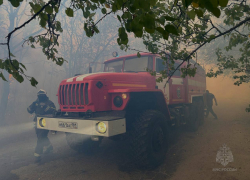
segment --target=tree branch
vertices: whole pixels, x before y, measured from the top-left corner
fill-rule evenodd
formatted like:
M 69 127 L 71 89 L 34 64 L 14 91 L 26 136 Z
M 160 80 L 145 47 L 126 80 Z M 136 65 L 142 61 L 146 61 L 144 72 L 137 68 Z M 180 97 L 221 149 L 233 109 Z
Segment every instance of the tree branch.
M 165 84 L 164 87 L 166 87 L 166 85 L 169 81 L 177 69 L 179 69 L 184 62 L 190 59 L 191 56 L 202 47 L 206 44 L 208 43 L 208 41 L 206 41 L 204 42 L 192 51 L 187 58 L 186 57 L 180 65 L 179 63 L 179 65 L 168 78 L 168 79 Z M 210 40 L 209 42 L 220 37 L 226 34 L 231 32 L 232 31 L 233 31 L 245 23 L 249 21 L 250 21 L 250 17 L 248 18 L 247 18 L 239 23 L 237 25 L 222 33 L 221 33 Z
M 52 0 L 49 1 L 49 2 L 44 5 L 41 9 L 28 20 L 21 25 L 17 27 L 9 33 L 8 34 L 6 37 L 7 39 L 7 43 L 1 43 L 1 45 L 7 45 L 8 49 L 8 57 L 12 66 L 13 66 L 15 70 L 22 74 L 27 78 L 27 77 L 31 78 L 30 77 L 19 71 L 18 68 L 13 65 L 11 58 L 10 44 L 10 40 L 13 33 L 14 33 L 20 29 L 24 27 L 37 17 L 47 6 L 49 6 L 52 1 Z

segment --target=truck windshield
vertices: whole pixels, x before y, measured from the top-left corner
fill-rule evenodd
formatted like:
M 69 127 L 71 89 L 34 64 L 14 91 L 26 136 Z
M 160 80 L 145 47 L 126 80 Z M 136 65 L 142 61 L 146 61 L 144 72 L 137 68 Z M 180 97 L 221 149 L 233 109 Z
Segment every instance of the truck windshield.
M 153 68 L 153 58 L 150 56 L 143 56 L 139 58 L 137 57 L 126 58 L 124 64 L 124 72 L 145 72 L 148 70 L 146 69 L 152 70 Z M 123 59 L 115 61 L 105 63 L 105 72 L 122 72 L 123 64 Z
M 105 63 L 105 72 L 122 72 L 123 63 L 123 59 L 121 59 L 121 60 L 109 62 L 107 63 Z
M 153 62 L 153 58 L 150 56 L 144 56 L 139 58 L 137 57 L 129 58 L 125 59 L 124 72 L 146 72 L 148 68 L 149 69 L 152 70 Z

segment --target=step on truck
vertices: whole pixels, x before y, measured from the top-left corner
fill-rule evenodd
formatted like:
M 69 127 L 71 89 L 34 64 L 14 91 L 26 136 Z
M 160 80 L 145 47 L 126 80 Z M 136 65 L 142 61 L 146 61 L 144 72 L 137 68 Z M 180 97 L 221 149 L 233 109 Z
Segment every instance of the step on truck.
M 152 168 L 159 166 L 163 162 L 167 152 L 169 131 L 170 127 L 177 127 L 185 125 L 192 131 L 196 131 L 204 120 L 204 114 L 203 95 L 206 89 L 206 81 L 205 70 L 194 61 L 190 60 L 191 66 L 197 66 L 197 74 L 193 77 L 188 76 L 182 79 L 180 69 L 176 70 L 170 80 L 165 79 L 159 83 L 155 80 L 161 76 L 160 72 L 164 70 L 171 73 L 167 64 L 160 56 L 156 54 L 142 53 L 140 58 L 135 54 L 112 58 L 104 62 L 104 72 L 79 75 L 62 81 L 59 86 L 57 95 L 60 108 L 53 116 L 37 117 L 37 128 L 65 132 L 68 145 L 73 149 L 77 151 L 86 153 L 91 152 L 99 146 L 103 138 L 106 137 L 116 140 L 123 140 L 129 143 L 132 158 L 135 164 L 141 167 Z M 182 61 L 176 59 L 174 66 L 177 68 Z M 156 76 L 151 75 L 148 70 L 156 71 Z M 179 68 L 186 67 L 188 63 L 184 62 Z M 170 62 L 170 55 L 167 54 L 168 61 Z

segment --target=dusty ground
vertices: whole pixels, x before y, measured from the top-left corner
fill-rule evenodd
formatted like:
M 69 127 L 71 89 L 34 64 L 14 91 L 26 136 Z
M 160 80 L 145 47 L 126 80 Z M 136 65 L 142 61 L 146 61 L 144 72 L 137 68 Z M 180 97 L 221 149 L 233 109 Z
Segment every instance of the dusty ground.
M 69 148 L 66 143 L 64 134 L 50 135 L 50 138 L 55 150 L 54 154 L 44 157 L 42 165 L 33 164 L 33 150 L 35 145 L 34 130 L 31 128 L 32 124 L 28 124 L 21 126 L 14 127 L 0 131 L 0 180 L 11 179 L 23 179 L 27 180 L 42 179 L 84 179 L 88 180 L 133 179 L 150 179 L 193 180 L 198 179 L 211 180 L 246 180 L 250 178 L 250 142 L 250 120 L 247 114 L 239 115 L 233 111 L 223 111 L 219 107 L 214 109 L 218 112 L 219 120 L 215 120 L 211 117 L 207 119 L 205 123 L 196 133 L 182 132 L 179 136 L 177 141 L 173 143 L 168 153 L 165 163 L 154 171 L 140 171 L 129 168 L 129 165 L 123 165 L 126 160 L 126 156 L 124 156 L 124 148 L 122 144 L 118 144 L 109 140 L 104 141 L 99 151 L 93 156 L 87 156 L 78 154 Z M 238 171 L 228 172 L 214 172 L 212 168 L 223 168 L 222 165 L 216 162 L 216 155 L 218 150 L 225 143 L 231 150 L 235 161 L 230 163 L 225 168 L 234 168 Z M 31 126 L 23 132 L 21 131 L 23 126 L 27 127 L 29 125 Z

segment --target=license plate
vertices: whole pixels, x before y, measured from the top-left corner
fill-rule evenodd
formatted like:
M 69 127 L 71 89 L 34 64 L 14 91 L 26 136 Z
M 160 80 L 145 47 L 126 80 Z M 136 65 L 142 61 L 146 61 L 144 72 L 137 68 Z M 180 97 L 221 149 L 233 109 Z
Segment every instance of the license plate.
M 74 129 L 78 129 L 78 124 L 75 122 L 59 122 L 58 124 L 59 128 L 63 128 Z

